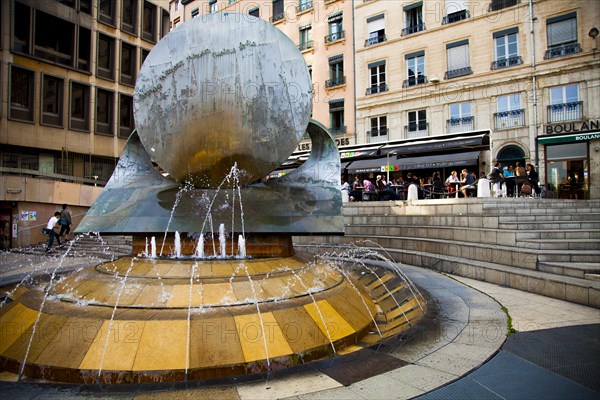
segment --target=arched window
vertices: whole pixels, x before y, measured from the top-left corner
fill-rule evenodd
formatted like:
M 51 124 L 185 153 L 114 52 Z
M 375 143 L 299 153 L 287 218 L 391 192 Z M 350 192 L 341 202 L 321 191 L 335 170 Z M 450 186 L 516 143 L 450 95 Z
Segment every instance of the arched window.
M 500 150 L 497 157 L 498 162 L 500 162 L 502 166 L 513 165 L 519 160 L 523 166 L 525 159 L 525 154 L 522 148 L 518 146 L 514 145 L 509 145 Z

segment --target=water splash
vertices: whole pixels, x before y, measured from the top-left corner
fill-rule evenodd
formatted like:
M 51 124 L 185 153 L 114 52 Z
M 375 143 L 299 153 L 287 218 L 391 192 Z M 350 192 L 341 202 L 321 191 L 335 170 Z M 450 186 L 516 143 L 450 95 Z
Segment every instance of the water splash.
M 204 258 L 204 234 L 200 234 L 199 240 L 198 240 L 196 248 L 195 255 L 198 258 Z
M 227 257 L 226 256 L 226 244 L 225 229 L 224 224 L 220 224 L 219 227 L 219 235 L 220 255 L 223 258 Z
M 175 239 L 174 243 L 175 249 L 175 254 L 176 258 L 180 258 L 181 256 L 181 242 L 180 235 L 178 231 L 176 231 L 175 234 Z
M 153 236 L 151 239 L 151 256 L 152 258 L 156 258 L 156 238 Z
M 241 233 L 238 238 L 238 257 L 241 258 L 246 258 L 246 243 L 245 239 Z

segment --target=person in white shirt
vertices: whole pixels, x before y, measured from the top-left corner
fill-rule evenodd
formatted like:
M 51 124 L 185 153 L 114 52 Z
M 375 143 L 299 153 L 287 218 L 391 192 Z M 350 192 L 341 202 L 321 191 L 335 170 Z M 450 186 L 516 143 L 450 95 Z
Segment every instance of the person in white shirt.
M 58 210 L 54 214 L 54 216 L 49 219 L 46 226 L 46 231 L 49 235 L 49 239 L 45 253 L 50 252 L 55 236 L 57 241 L 59 249 L 63 247 L 60 241 L 60 237 L 56 233 L 54 229 L 58 222 L 61 214 Z

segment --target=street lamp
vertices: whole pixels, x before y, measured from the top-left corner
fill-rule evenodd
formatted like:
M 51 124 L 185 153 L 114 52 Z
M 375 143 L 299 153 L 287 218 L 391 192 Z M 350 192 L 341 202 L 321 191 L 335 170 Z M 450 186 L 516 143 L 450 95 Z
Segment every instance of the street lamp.
M 390 164 L 389 160 L 390 156 L 390 154 L 394 155 L 398 155 L 397 154 L 396 152 L 389 152 L 391 153 L 387 153 L 387 169 L 386 167 L 387 174 L 387 178 L 386 182 L 388 183 L 389 186 L 389 178 Z

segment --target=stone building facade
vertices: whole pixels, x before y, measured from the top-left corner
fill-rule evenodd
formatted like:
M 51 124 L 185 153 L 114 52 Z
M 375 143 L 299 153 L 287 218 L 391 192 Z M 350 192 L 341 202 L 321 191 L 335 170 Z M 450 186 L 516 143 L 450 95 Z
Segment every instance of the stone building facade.
M 2 225 L 2 248 L 27 245 L 43 240 L 39 229 L 62 203 L 68 204 L 76 224 L 92 203 L 112 173 L 129 135 L 134 128 L 133 109 L 133 96 L 136 74 L 144 59 L 158 40 L 169 31 L 168 1 L 128 0 L 79 0 L 67 1 L 45 0 L 8 0 L 0 2 L 0 94 L 0 218 Z

